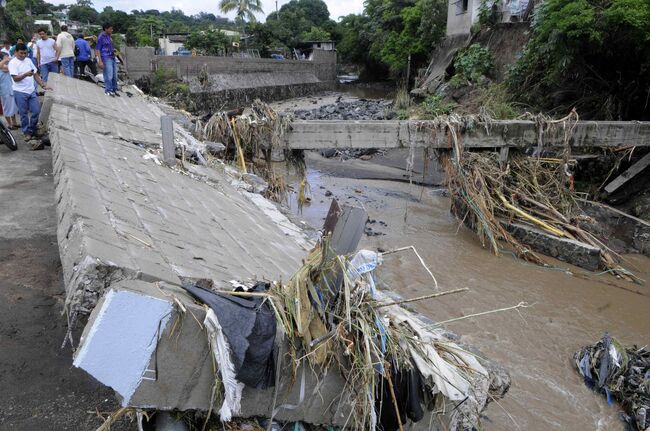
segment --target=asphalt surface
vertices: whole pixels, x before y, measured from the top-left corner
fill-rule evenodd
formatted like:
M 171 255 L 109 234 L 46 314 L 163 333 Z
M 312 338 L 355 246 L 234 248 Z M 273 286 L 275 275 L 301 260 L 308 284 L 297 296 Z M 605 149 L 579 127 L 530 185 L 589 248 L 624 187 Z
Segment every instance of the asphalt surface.
M 56 234 L 56 215 L 51 153 L 49 146 L 41 151 L 30 151 L 30 146 L 21 140 L 17 151 L 12 152 L 0 145 L 0 430 L 94 430 L 103 422 L 97 412 L 108 413 L 119 408 L 111 389 L 105 387 L 84 372 L 73 367 L 71 347 L 60 349 L 67 327 L 63 314 L 64 290 Z M 134 424 L 123 421 L 111 429 L 133 429 Z

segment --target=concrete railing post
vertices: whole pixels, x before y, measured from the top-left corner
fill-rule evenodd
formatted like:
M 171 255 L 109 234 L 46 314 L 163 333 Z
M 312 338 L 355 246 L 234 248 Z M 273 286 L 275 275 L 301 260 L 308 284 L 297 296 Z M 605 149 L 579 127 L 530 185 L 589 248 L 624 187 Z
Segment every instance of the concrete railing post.
M 170 166 L 176 166 L 175 147 L 173 125 L 173 120 L 172 116 L 166 115 L 161 117 L 162 146 L 163 152 L 163 159 L 166 164 Z

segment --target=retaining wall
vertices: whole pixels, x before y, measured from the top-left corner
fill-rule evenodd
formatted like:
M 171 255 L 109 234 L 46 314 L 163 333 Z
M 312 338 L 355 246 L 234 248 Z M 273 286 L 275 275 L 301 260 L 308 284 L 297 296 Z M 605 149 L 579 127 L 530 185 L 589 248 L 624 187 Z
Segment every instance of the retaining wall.
M 125 51 L 128 73 L 131 78 L 137 79 L 145 75 L 150 75 L 156 70 L 164 69 L 173 72 L 177 78 L 189 82 L 192 98 L 201 111 L 210 111 L 216 109 L 241 107 L 258 98 L 265 101 L 270 101 L 303 96 L 331 88 L 336 83 L 337 51 L 314 50 L 311 61 L 301 60 L 281 60 L 257 58 L 244 58 L 201 56 L 155 56 L 151 48 L 127 48 Z

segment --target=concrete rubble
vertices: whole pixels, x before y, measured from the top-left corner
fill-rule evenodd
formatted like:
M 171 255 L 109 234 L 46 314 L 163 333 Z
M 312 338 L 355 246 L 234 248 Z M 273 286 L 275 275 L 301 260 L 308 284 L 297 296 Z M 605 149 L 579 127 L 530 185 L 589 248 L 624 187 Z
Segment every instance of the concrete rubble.
M 287 280 L 298 267 L 313 243 L 264 197 L 235 188 L 225 172 L 194 165 L 185 170 L 171 169 L 159 162 L 157 153 L 145 149 L 161 146 L 160 121 L 162 111 L 137 94 L 108 99 L 96 85 L 52 74 L 51 85 L 55 90 L 47 93 L 43 119 L 47 124 L 53 151 L 59 246 L 66 290 L 66 308 L 69 324 L 86 323 L 78 343 L 70 336 L 77 348 L 73 363 L 116 391 L 123 406 L 161 410 L 211 410 L 214 373 L 208 342 L 201 325 L 206 311 L 179 286 L 185 282 L 207 282 L 226 290 L 232 280 Z M 343 426 L 350 415 L 343 375 L 336 373 L 322 375 L 302 364 L 296 372 L 297 383 L 284 375 L 275 391 L 244 388 L 240 417 L 273 416 L 278 420 Z M 479 382 L 483 396 L 477 401 L 480 408 L 485 405 L 487 392 L 502 395 L 510 380 L 495 365 L 483 360 L 490 378 Z M 195 149 L 202 144 L 178 129 L 177 144 Z M 290 357 L 280 356 L 280 370 L 291 370 Z M 430 426 L 427 419 L 409 429 Z M 277 337 L 278 350 L 282 351 L 283 337 Z

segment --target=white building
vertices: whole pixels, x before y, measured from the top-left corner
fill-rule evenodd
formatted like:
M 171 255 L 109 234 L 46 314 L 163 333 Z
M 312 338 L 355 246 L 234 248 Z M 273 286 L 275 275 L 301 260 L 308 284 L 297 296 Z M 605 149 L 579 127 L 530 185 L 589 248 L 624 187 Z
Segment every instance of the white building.
M 42 28 L 46 28 L 52 35 L 54 31 L 53 27 L 52 22 L 51 20 L 35 20 L 34 22 L 34 26 L 38 29 Z
M 469 34 L 473 25 L 479 21 L 479 17 L 482 0 L 449 0 L 448 9 L 446 34 L 449 36 L 456 35 Z M 500 22 L 505 22 L 518 21 L 528 6 L 528 0 L 495 0 L 486 2 L 486 7 L 493 8 Z

